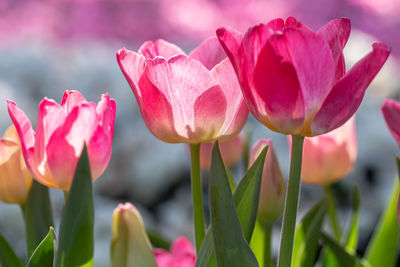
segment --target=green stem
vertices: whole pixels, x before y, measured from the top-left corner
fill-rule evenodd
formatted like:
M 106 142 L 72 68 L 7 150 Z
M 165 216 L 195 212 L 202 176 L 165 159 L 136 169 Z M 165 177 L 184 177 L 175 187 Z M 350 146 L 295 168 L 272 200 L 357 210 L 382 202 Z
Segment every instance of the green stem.
M 289 179 L 286 196 L 282 229 L 281 238 L 281 243 L 278 261 L 278 267 L 290 267 L 291 263 L 293 246 L 297 212 L 300 188 L 301 165 L 302 163 L 302 152 L 303 148 L 304 136 L 292 135 L 292 140 L 291 161 Z
M 192 197 L 193 204 L 194 222 L 194 227 L 195 237 L 196 251 L 199 252 L 200 246 L 204 238 L 205 234 L 204 211 L 203 205 L 202 188 L 202 184 L 200 170 L 200 144 L 190 144 L 191 164 L 191 175 Z
M 328 200 L 328 212 L 330 217 L 332 229 L 336 238 L 336 240 L 340 241 L 341 236 L 340 234 L 340 230 L 337 222 L 338 222 L 336 214 L 335 202 L 334 197 L 332 193 L 331 187 L 330 185 L 326 185 L 325 187 L 324 185 L 324 191 L 326 196 Z
M 264 223 L 264 267 L 273 267 L 272 259 L 271 254 L 271 241 L 272 227 L 272 223 L 266 222 L 268 223 Z
M 69 192 L 67 191 L 63 191 L 64 195 L 64 206 L 65 206 L 67 201 Z

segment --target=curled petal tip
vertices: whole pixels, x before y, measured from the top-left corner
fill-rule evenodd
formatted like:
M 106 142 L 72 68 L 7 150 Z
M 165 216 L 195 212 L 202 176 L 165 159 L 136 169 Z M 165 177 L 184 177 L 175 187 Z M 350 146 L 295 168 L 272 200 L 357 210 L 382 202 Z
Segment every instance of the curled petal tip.
M 391 51 L 391 48 L 384 43 L 382 42 L 377 42 L 372 45 L 374 51 L 375 50 L 381 50 L 388 53 L 388 55 Z

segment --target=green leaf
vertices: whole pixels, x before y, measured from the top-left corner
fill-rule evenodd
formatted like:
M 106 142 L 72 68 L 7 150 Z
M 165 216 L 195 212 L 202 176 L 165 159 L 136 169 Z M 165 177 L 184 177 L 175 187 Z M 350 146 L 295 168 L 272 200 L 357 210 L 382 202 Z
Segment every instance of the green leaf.
M 359 192 L 357 188 L 358 187 L 354 187 L 353 192 L 353 197 L 352 220 L 349 232 L 347 237 L 346 244 L 346 249 L 351 252 L 355 253 L 357 247 L 358 239 L 359 219 L 359 205 L 360 201 Z
M 214 244 L 217 262 L 219 267 L 225 267 L 246 266 L 250 267 L 258 265 L 257 261 L 246 240 L 244 237 L 242 229 L 233 199 L 224 165 L 220 154 L 218 142 L 216 142 L 213 149 L 211 164 L 211 174 L 209 186 L 210 202 L 211 220 Z
M 250 246 L 258 261 L 260 265 L 260 267 L 263 267 L 264 261 L 264 233 L 261 222 L 257 221 L 254 228 L 253 234 L 251 239 Z
M 301 222 L 298 226 L 295 233 L 293 252 L 292 262 L 291 266 L 295 267 L 302 266 L 314 266 L 316 256 L 318 247 L 318 241 L 320 237 L 320 230 L 322 225 L 326 210 L 327 206 L 326 200 L 322 200 L 317 204 L 306 214 Z
M 77 165 L 74 177 L 62 216 L 60 226 L 58 245 L 54 266 L 57 267 L 82 266 L 93 266 L 94 235 L 93 230 L 94 209 L 93 205 L 92 184 L 90 169 L 86 146 L 85 145 L 81 156 Z
M 153 247 L 160 248 L 167 250 L 169 250 L 170 246 L 171 246 L 171 242 L 168 240 L 156 230 L 154 229 L 146 229 L 147 234 L 150 241 L 153 246 Z
M 50 227 L 54 226 L 50 199 L 49 195 L 48 188 L 34 180 L 33 179 L 32 185 L 24 208 L 25 223 L 27 250 L 28 257 L 30 257 L 35 249 L 43 239 L 48 233 Z
M 374 267 L 379 267 L 384 266 L 386 267 L 395 266 L 398 255 L 399 239 L 399 226 L 397 220 L 396 211 L 399 192 L 399 183 L 396 178 L 390 200 L 383 214 L 377 227 L 368 246 L 366 256 L 367 261 Z M 398 162 L 399 165 L 399 159 Z
M 34 251 L 27 264 L 27 267 L 52 267 L 53 265 L 54 253 L 55 252 L 54 248 L 54 244 L 56 241 L 56 235 L 53 228 L 51 226 L 50 229 L 47 235 L 46 236 Z
M 329 247 L 339 261 L 341 267 L 345 267 L 364 266 L 364 267 L 371 266 L 365 261 L 361 260 L 358 256 L 354 255 L 350 252 L 349 252 L 339 244 L 333 239 L 324 233 L 322 231 L 321 236 L 321 238 L 324 244 Z
M 265 147 L 246 174 L 240 181 L 233 194 L 233 200 L 236 206 L 237 213 L 242 226 L 243 231 L 245 238 L 249 241 L 252 235 L 257 214 L 259 194 L 264 163 L 268 147 Z M 203 240 L 196 263 L 196 267 L 215 267 L 217 266 L 214 249 L 212 230 L 211 231 L 212 225 L 211 224 L 206 233 L 205 239 Z
M 5 267 L 23 267 L 24 265 L 22 261 L 20 260 L 11 247 L 5 238 L 0 234 L 0 266 Z

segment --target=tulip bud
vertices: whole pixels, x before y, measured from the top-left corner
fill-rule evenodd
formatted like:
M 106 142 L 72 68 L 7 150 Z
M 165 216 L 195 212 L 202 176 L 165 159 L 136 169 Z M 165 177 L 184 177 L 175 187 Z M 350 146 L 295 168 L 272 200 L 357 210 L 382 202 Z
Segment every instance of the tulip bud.
M 22 155 L 20 141 L 16 130 L 14 126 L 10 126 L 7 130 L 2 138 L 0 138 L 0 200 L 9 203 L 24 204 L 26 200 L 32 181 L 31 176 L 26 166 Z
M 225 166 L 229 168 L 239 161 L 243 153 L 245 146 L 245 138 L 243 134 L 239 134 L 233 139 L 229 141 L 225 142 L 219 142 L 219 146 L 222 158 Z M 202 169 L 206 170 L 210 170 L 211 157 L 212 153 L 213 143 L 201 143 L 200 148 L 200 164 Z
M 144 225 L 141 216 L 136 208 L 130 203 L 126 203 L 124 204 L 119 204 L 117 208 L 114 210 L 113 217 L 112 231 L 111 250 L 111 267 L 139 267 L 144 266 L 157 267 L 150 242 L 146 233 Z
M 272 146 L 272 141 L 263 139 L 258 141 L 251 149 L 250 160 L 250 166 L 252 165 L 265 146 L 269 146 L 263 169 L 262 180 L 258 212 L 258 218 L 265 222 L 273 222 L 279 218 L 283 212 L 285 199 L 286 185 L 274 150 Z
M 158 267 L 195 267 L 196 255 L 193 246 L 190 241 L 183 237 L 178 237 L 174 242 L 171 247 L 170 252 L 168 252 L 162 249 L 154 249 L 154 253 Z
M 326 134 L 309 138 L 305 138 L 303 148 L 302 181 L 310 184 L 327 185 L 335 182 L 344 177 L 353 169 L 357 156 L 357 142 L 355 122 L 355 117 L 353 117 L 342 126 Z

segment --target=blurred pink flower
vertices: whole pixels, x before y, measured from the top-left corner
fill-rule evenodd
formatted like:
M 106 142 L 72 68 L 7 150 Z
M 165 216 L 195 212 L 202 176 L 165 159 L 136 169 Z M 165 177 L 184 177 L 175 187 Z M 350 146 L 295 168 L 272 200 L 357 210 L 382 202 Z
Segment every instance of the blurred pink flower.
M 187 56 L 179 47 L 160 39 L 155 42 L 148 41 L 141 46 L 137 53 L 124 49 L 119 50 L 117 54 L 117 61 L 135 96 L 144 121 L 153 135 L 163 141 L 171 143 L 197 143 L 229 140 L 238 134 L 243 127 L 248 117 L 248 110 L 243 98 L 232 66 L 219 45 L 218 41 L 215 37 L 211 37 L 202 43 Z
M 173 243 L 170 249 L 170 253 L 162 249 L 154 249 L 154 253 L 157 264 L 158 267 L 191 267 L 195 266 L 196 256 L 195 251 L 191 242 L 184 237 L 178 237 Z
M 243 94 L 250 110 L 255 118 L 272 130 L 286 134 L 294 134 L 306 136 L 314 136 L 328 132 L 342 125 L 355 113 L 363 98 L 365 90 L 384 64 L 390 52 L 387 46 L 382 43 L 373 43 L 373 50 L 355 65 L 350 71 L 346 72 L 343 54 L 343 50 L 350 33 L 350 21 L 344 18 L 331 21 L 317 31 L 312 30 L 291 16 L 285 21 L 281 19 L 275 19 L 266 24 L 260 24 L 249 29 L 244 35 L 228 27 L 218 29 L 217 34 L 224 48 L 234 67 L 240 81 Z
M 61 106 L 52 99 L 44 98 L 39 105 L 37 132 L 32 129 L 31 123 L 23 111 L 18 108 L 14 102 L 8 100 L 8 108 L 9 114 L 17 130 L 20 139 L 25 162 L 33 177 L 44 185 L 57 188 L 65 191 L 69 190 L 77 163 L 85 142 L 87 146 L 92 176 L 92 180 L 97 179 L 105 170 L 110 159 L 116 107 L 114 100 L 109 98 L 109 94 L 103 94 L 98 104 L 88 101 L 77 91 L 65 91 Z
M 328 133 L 314 137 L 309 138 L 305 138 L 303 148 L 303 159 L 301 177 L 304 183 L 324 185 L 331 184 L 343 178 L 353 169 L 357 156 L 357 139 L 356 132 L 355 117 L 353 117 L 342 126 Z
M 219 143 L 219 147 L 224 164 L 228 169 L 235 165 L 240 159 L 243 154 L 245 147 L 245 138 L 244 134 L 239 134 L 233 139 L 229 141 Z M 200 146 L 200 165 L 202 169 L 206 170 L 210 169 L 212 150 L 214 143 L 202 143 Z
M 390 132 L 397 142 L 400 148 L 400 103 L 394 100 L 388 99 L 386 99 L 383 104 L 381 109 L 385 120 Z

